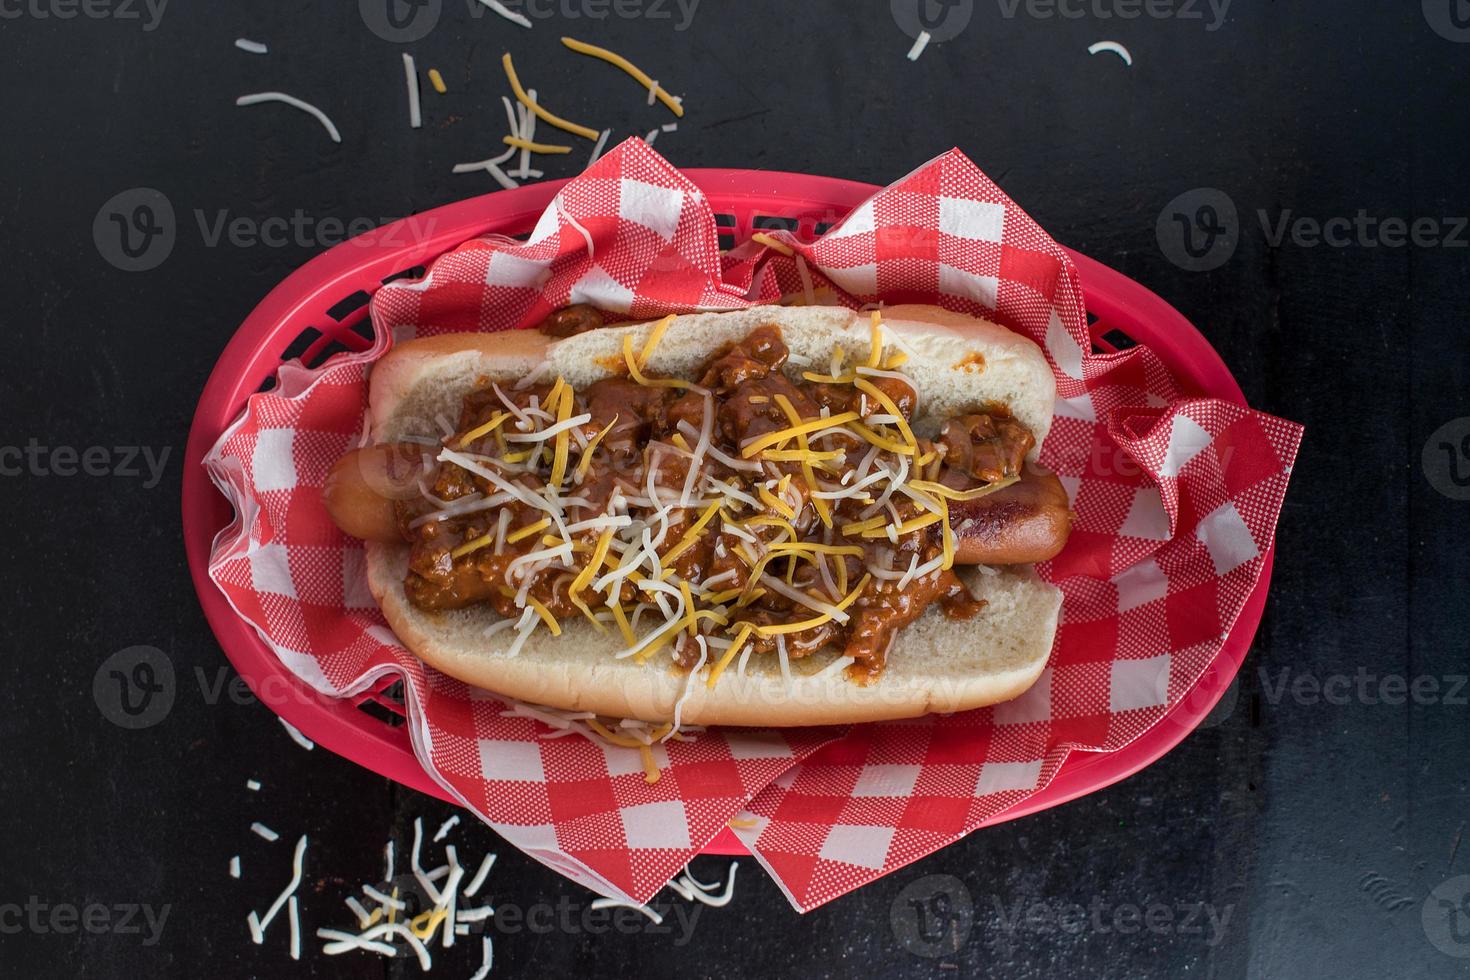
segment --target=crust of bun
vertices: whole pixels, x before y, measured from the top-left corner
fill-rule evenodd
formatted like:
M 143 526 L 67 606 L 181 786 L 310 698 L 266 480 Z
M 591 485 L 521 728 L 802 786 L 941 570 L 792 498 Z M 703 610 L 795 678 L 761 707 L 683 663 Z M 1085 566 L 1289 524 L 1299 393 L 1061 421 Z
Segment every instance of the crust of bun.
M 1029 568 L 995 570 L 965 569 L 960 574 L 975 595 L 988 600 L 986 609 L 971 621 L 950 620 L 935 606 L 901 632 L 882 674 L 869 685 L 848 680 L 838 672 L 820 675 L 840 654 L 830 649 L 791 662 L 792 681 L 785 681 L 774 656 L 753 656 L 743 676 L 731 665 L 712 690 L 704 685 L 705 674 L 685 675 L 667 661 L 644 665 L 614 656 L 623 646 L 620 638 L 596 632 L 585 620 L 564 620 L 559 638 L 538 627 L 515 657 L 506 656 L 515 634 L 505 628 L 486 638 L 483 630 L 501 618 L 487 607 L 428 613 L 413 606 L 402 590 L 409 548 L 368 542 L 369 587 L 398 638 L 426 663 L 466 683 L 515 699 L 558 708 L 654 722 L 670 721 L 687 684 L 690 693 L 680 708 L 680 723 L 746 726 L 816 726 L 913 717 L 933 712 L 954 712 L 1010 700 L 1028 689 L 1043 670 L 1051 647 L 1061 603 L 1060 592 L 1036 578 Z
M 484 629 L 501 618 L 488 606 L 435 614 L 412 607 L 403 591 L 408 547 L 367 543 L 370 588 L 398 638 L 426 663 L 457 679 L 499 694 L 547 706 L 655 722 L 672 721 L 675 704 L 689 687 L 680 709 L 681 723 L 753 726 L 795 726 L 852 723 L 964 710 L 1010 700 L 1029 688 L 1045 666 L 1055 633 L 1062 595 L 1027 568 L 958 570 L 974 594 L 987 600 L 986 609 L 969 621 L 950 620 L 935 606 L 899 634 L 880 677 L 868 685 L 848 680 L 837 671 L 822 673 L 840 654 L 832 649 L 792 662 L 789 682 L 772 656 L 753 656 L 745 676 L 729 668 L 712 691 L 668 663 L 643 665 L 614 657 L 623 644 L 582 621 L 562 623 L 562 637 L 538 628 L 515 658 L 506 656 L 515 634 L 503 629 L 487 638 Z M 616 325 L 556 340 L 532 331 L 440 335 L 402 343 L 375 365 L 371 378 L 370 409 L 374 442 L 438 436 L 457 419 L 464 394 L 487 381 L 511 383 L 539 370 L 549 382 L 559 374 L 578 388 L 622 371 L 622 342 L 628 333 L 641 350 L 649 323 Z M 1050 425 L 1055 389 L 1050 369 L 1036 344 L 995 324 L 932 306 L 888 307 L 882 320 L 893 342 L 911 354 L 903 369 L 922 395 L 912 426 L 919 435 L 933 436 L 946 418 L 1001 403 L 1042 442 Z M 835 345 L 862 359 L 871 345 L 868 316 L 837 307 L 756 307 L 740 311 L 679 316 L 648 360 L 651 372 L 688 378 L 722 345 L 742 338 L 759 325 L 777 323 L 793 355 L 792 376 L 807 368 L 823 372 Z
M 451 422 L 458 418 L 461 397 L 481 380 L 514 381 L 539 368 L 550 381 L 559 373 L 578 389 L 613 374 L 623 374 L 622 337 L 631 333 L 639 350 L 653 325 L 638 323 L 610 326 L 557 340 L 531 330 L 448 334 L 412 340 L 395 347 L 374 366 L 369 400 L 375 443 L 411 436 L 437 438 L 444 433 L 438 415 Z M 902 371 L 913 378 L 922 399 L 912 424 L 917 433 L 932 437 L 947 418 L 996 404 L 1003 405 L 1036 436 L 1038 447 L 1050 429 L 1056 382 L 1041 350 L 1030 340 L 993 323 L 933 306 L 903 305 L 885 309 L 883 323 L 896 344 L 913 352 Z M 723 344 L 742 339 L 761 324 L 778 323 L 794 359 L 806 359 L 823 373 L 833 347 L 840 346 L 851 356 L 866 357 L 871 343 L 868 316 L 842 308 L 763 306 L 728 312 L 677 316 L 648 361 L 650 371 L 674 377 L 689 377 Z M 793 362 L 785 368 L 794 379 L 804 369 Z

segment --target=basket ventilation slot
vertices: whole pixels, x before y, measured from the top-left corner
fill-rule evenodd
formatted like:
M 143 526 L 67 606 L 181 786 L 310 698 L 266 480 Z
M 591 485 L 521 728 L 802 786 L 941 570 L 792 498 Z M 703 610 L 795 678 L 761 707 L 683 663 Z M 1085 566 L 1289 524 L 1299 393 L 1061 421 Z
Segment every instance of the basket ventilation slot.
M 371 296 L 367 292 L 359 290 L 335 304 L 328 311 L 328 316 L 339 322 L 344 322 L 353 314 L 365 307 L 371 301 Z
M 281 353 L 281 358 L 283 362 L 303 357 L 311 346 L 322 336 L 322 332 L 314 327 L 308 326 L 299 333 Z

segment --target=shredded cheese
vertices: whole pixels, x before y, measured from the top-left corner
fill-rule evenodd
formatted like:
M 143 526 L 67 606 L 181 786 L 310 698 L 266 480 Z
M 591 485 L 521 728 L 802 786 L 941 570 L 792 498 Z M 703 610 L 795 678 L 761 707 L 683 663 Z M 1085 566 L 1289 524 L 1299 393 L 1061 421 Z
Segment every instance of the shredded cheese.
M 918 446 L 917 441 L 907 421 L 897 406 L 888 395 L 871 382 L 860 377 L 854 380 L 854 385 L 860 390 L 874 399 L 892 416 L 904 439 L 913 453 L 917 453 Z
M 707 688 L 713 689 L 721 675 L 740 650 L 745 644 L 754 628 L 751 623 L 743 623 L 739 628 L 731 645 L 711 671 L 706 683 Z
M 409 105 L 410 127 L 414 129 L 421 128 L 422 122 L 419 87 L 414 59 L 409 53 L 403 53 L 402 58 Z
M 578 483 L 582 482 L 593 460 L 593 454 L 598 445 L 619 420 L 619 415 L 615 414 L 612 420 L 590 440 L 583 450 L 578 464 L 574 472 L 574 482 Z
M 865 440 L 878 448 L 891 452 L 910 456 L 916 452 L 915 446 L 906 444 L 883 436 L 859 422 L 853 422 L 851 427 Z
M 661 102 L 677 117 L 683 117 L 684 111 L 681 102 L 664 91 L 653 79 L 622 56 L 606 49 L 565 36 L 560 39 L 564 45 L 573 51 L 603 60 L 619 68 L 650 90 L 651 97 L 655 97 Z
M 883 337 L 881 327 L 882 312 L 876 309 L 871 312 L 870 321 L 870 351 L 867 366 L 871 368 L 879 368 L 883 351 Z
M 482 5 L 509 21 L 527 29 L 532 27 L 531 21 L 522 14 L 511 10 L 498 0 L 478 0 Z
M 953 567 L 955 554 L 954 535 L 951 529 L 947 504 L 944 508 L 941 531 L 942 553 L 942 568 L 947 570 Z
M 657 783 L 661 776 L 661 772 L 658 768 L 652 754 L 651 746 L 640 744 L 638 748 L 645 773 L 645 781 L 650 785 Z
M 832 384 L 851 384 L 857 377 L 856 372 L 839 375 L 835 374 L 824 375 L 808 371 L 803 373 L 803 378 L 811 383 Z
M 458 448 L 462 450 L 466 448 L 472 443 L 494 431 L 510 417 L 510 413 L 501 411 L 495 414 L 492 418 L 482 425 L 471 430 L 458 441 Z
M 913 480 L 910 485 L 914 488 L 945 499 L 963 502 L 979 499 L 1015 483 L 1019 481 L 1020 476 L 1009 476 L 998 482 L 967 490 L 958 490 L 939 483 L 925 480 Z
M 680 379 L 670 378 L 649 378 L 644 375 L 638 362 L 639 358 L 635 356 L 632 345 L 633 341 L 631 335 L 625 335 L 623 339 L 623 351 L 625 363 L 629 370 L 630 375 L 636 383 L 644 386 L 689 389 L 696 387 L 691 383 Z
M 521 528 L 506 537 L 506 543 L 513 544 L 532 536 L 550 526 L 551 521 L 549 517 L 544 517 L 533 523 Z
M 506 135 L 502 137 L 502 142 L 512 147 L 535 153 L 559 155 L 571 153 L 571 147 L 563 144 L 549 144 L 533 142 L 514 136 Z
M 609 602 L 609 607 L 624 639 L 630 646 L 636 643 L 636 637 L 632 630 L 626 615 L 620 603 Z
M 575 578 L 569 587 L 569 594 L 575 598 L 581 590 L 585 588 L 601 568 L 605 561 L 614 535 L 614 529 L 608 528 L 601 535 L 587 564 Z
M 768 507 L 785 517 L 788 521 L 796 519 L 796 511 L 791 505 L 774 494 L 764 486 L 759 486 L 757 490 L 757 494 L 761 501 Z
M 818 485 L 814 474 L 810 457 L 811 452 L 806 433 L 801 433 L 797 435 L 799 452 L 806 455 L 800 463 L 809 492 L 817 489 Z M 774 396 L 777 404 L 783 410 L 793 427 L 799 428 L 802 422 L 801 417 L 785 394 L 778 393 Z M 819 518 L 825 527 L 832 527 L 832 518 L 828 505 L 819 498 L 812 497 L 812 504 Z
M 907 60 L 915 61 L 920 57 L 933 36 L 926 30 L 920 30 L 906 56 Z
M 668 315 L 658 322 L 652 329 L 641 350 L 638 355 L 638 361 L 640 368 L 646 366 L 652 354 L 662 339 L 668 328 L 676 318 L 676 315 Z
M 741 449 L 742 458 L 749 459 L 766 449 L 780 444 L 798 436 L 833 428 L 850 423 L 855 423 L 860 417 L 857 412 L 848 411 L 825 418 L 814 419 L 793 427 L 764 435 L 750 442 Z
M 271 102 L 280 102 L 310 114 L 323 126 L 334 143 L 341 143 L 342 139 L 336 126 L 324 112 L 313 104 L 282 92 L 270 91 L 244 95 L 236 98 L 236 105 L 241 107 L 250 106 Z
M 680 580 L 679 588 L 686 613 L 683 624 L 688 630 L 691 637 L 696 637 L 698 633 L 698 623 L 699 619 L 690 587 L 687 581 Z
M 831 545 L 811 542 L 792 541 L 776 543 L 769 546 L 769 551 L 774 554 L 792 553 L 803 554 L 822 554 L 838 556 L 847 555 L 862 557 L 864 553 L 862 548 L 856 545 L 848 546 Z
M 846 536 L 861 534 L 873 529 L 882 527 L 886 522 L 885 517 L 880 516 L 846 524 L 842 526 L 841 533 Z
M 928 513 L 897 525 L 885 524 L 878 527 L 865 529 L 859 533 L 864 538 L 875 538 L 901 536 L 914 532 L 942 520 L 942 514 Z
M 756 632 L 762 636 L 780 636 L 800 632 L 820 626 L 832 620 L 831 613 L 825 613 L 815 618 L 798 622 L 756 627 Z M 861 594 L 873 576 L 865 574 L 856 587 L 834 607 L 839 611 L 845 611 Z
M 529 97 L 518 79 L 510 54 L 506 52 L 502 59 L 503 68 L 517 100 L 542 120 L 555 127 L 593 141 L 598 139 L 598 131 L 573 123 L 550 112 Z
M 553 463 L 550 479 L 550 486 L 559 492 L 565 476 L 569 446 L 569 424 L 574 401 L 574 391 L 570 385 L 565 385 L 562 391 L 560 403 L 556 418 L 559 429 L 555 438 L 555 445 Z
M 797 253 L 788 245 L 763 232 L 755 232 L 750 239 L 788 257 L 794 257 Z
M 816 451 L 806 448 L 795 450 L 766 450 L 762 455 L 763 459 L 778 462 L 804 462 L 815 463 L 841 460 L 846 456 L 845 452 L 836 450 L 826 451 Z
M 798 538 L 798 534 L 794 527 L 789 521 L 782 518 L 764 514 L 752 518 L 744 523 L 746 527 L 755 528 L 766 526 L 774 526 L 784 531 L 792 542 Z
M 722 501 L 717 501 L 708 506 L 701 515 L 670 551 L 664 554 L 661 560 L 664 565 L 670 565 L 687 550 L 693 546 L 715 515 L 719 512 Z

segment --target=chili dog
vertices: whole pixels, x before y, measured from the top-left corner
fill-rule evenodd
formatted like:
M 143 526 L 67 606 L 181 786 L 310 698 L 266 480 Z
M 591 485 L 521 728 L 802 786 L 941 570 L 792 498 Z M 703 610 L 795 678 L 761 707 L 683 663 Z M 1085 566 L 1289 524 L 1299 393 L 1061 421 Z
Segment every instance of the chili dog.
M 1033 465 L 1024 466 L 1020 479 L 980 499 L 952 504 L 951 521 L 956 538 L 954 562 L 960 565 L 1007 565 L 1030 564 L 1051 559 L 1063 548 L 1070 531 L 1071 515 L 1065 491 L 1056 476 Z M 324 502 L 335 524 L 353 537 L 392 545 L 403 540 L 395 506 L 396 501 L 414 499 L 420 494 L 418 480 L 436 469 L 432 458 L 419 443 L 394 443 L 361 448 L 340 458 L 327 477 Z
M 1055 556 L 1065 546 L 1072 519 L 1062 483 L 1034 461 L 1055 397 L 1050 370 L 1036 345 L 992 324 L 929 307 L 897 307 L 872 315 L 827 308 L 765 308 L 604 327 L 598 311 L 573 306 L 530 332 L 441 336 L 402 344 L 375 366 L 370 388 L 371 443 L 339 460 L 324 483 L 323 504 L 340 529 L 367 542 L 371 591 L 401 640 L 426 662 L 473 685 L 543 705 L 660 722 L 796 725 L 868 720 L 979 706 L 1016 696 L 1035 680 L 1050 649 L 1061 597 L 1027 567 Z

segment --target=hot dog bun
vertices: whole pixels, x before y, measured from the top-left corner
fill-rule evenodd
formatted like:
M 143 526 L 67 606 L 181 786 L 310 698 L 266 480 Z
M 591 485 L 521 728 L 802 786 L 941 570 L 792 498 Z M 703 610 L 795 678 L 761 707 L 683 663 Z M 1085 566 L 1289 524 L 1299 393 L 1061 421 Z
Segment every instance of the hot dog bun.
M 935 606 L 901 632 L 881 677 L 867 686 L 837 676 L 814 677 L 840 653 L 831 649 L 791 662 L 792 683 L 786 683 L 772 657 L 753 657 L 745 675 L 727 670 L 712 691 L 697 676 L 679 713 L 683 723 L 755 726 L 804 726 L 861 722 L 958 711 L 1013 699 L 1031 686 L 1046 664 L 1060 608 L 1061 594 L 1027 569 L 984 570 L 969 567 L 959 573 L 975 595 L 988 601 L 985 611 L 969 621 L 950 620 Z M 482 631 L 499 617 L 485 607 L 429 614 L 411 605 L 403 591 L 408 548 L 367 542 L 369 586 L 398 638 L 426 663 L 468 684 L 534 704 L 653 722 L 668 721 L 689 677 L 671 668 L 613 659 L 623 643 L 581 621 L 565 620 L 559 638 L 538 630 L 513 659 L 504 655 L 512 639 L 508 630 L 485 638 Z
M 753 657 L 745 676 L 728 670 L 713 689 L 675 668 L 614 659 L 622 643 L 582 622 L 565 621 L 560 637 L 538 631 L 514 658 L 505 655 L 513 639 L 508 630 L 486 637 L 482 631 L 501 617 L 484 605 L 448 612 L 426 612 L 412 605 L 403 591 L 408 545 L 367 542 L 369 587 L 399 639 L 427 664 L 468 683 L 521 701 L 653 722 L 668 721 L 687 686 L 679 717 L 684 723 L 770 726 L 838 724 L 958 711 L 1015 698 L 1037 679 L 1051 651 L 1062 595 L 1026 567 L 956 569 L 974 594 L 989 604 L 972 620 L 948 620 L 936 605 L 900 633 L 881 677 L 866 686 L 835 673 L 818 676 L 839 654 L 831 649 L 793 661 L 789 683 L 770 657 Z M 554 340 L 532 331 L 445 335 L 403 343 L 374 366 L 369 392 L 373 442 L 436 438 L 445 430 L 439 420 L 456 418 L 463 395 L 485 381 L 516 381 L 540 369 L 580 387 L 621 371 L 623 336 L 630 333 L 640 348 L 651 326 L 630 323 Z M 903 369 L 922 395 L 912 428 L 922 436 L 933 436 L 946 418 L 1000 404 L 1043 441 L 1050 424 L 1055 380 L 1035 344 L 994 324 L 924 305 L 886 308 L 883 325 L 912 356 Z M 862 356 L 870 347 L 868 317 L 840 308 L 759 307 L 727 313 L 677 317 L 648 361 L 651 372 L 688 378 L 715 350 L 765 324 L 778 324 L 795 360 L 823 369 L 835 345 Z
M 622 342 L 628 332 L 640 346 L 651 328 L 647 323 L 612 326 L 557 340 L 533 331 L 442 335 L 412 341 L 395 348 L 374 367 L 370 392 L 374 443 L 410 437 L 437 438 L 443 431 L 436 418 L 455 419 L 462 396 L 481 377 L 515 381 L 544 363 L 578 389 L 612 374 L 622 373 Z M 1014 417 L 1034 434 L 1038 447 L 1050 429 L 1056 381 L 1038 347 L 1029 340 L 995 324 L 931 306 L 904 305 L 885 308 L 883 322 L 915 354 L 903 368 L 921 393 L 921 411 L 913 421 L 914 432 L 931 438 L 945 419 L 995 403 L 1006 405 Z M 824 369 L 834 345 L 864 356 L 869 348 L 868 318 L 840 307 L 760 307 L 732 312 L 679 316 L 650 358 L 649 370 L 676 378 L 690 376 L 722 345 L 742 339 L 761 324 L 778 323 L 792 355 Z

